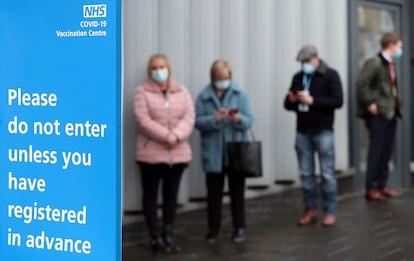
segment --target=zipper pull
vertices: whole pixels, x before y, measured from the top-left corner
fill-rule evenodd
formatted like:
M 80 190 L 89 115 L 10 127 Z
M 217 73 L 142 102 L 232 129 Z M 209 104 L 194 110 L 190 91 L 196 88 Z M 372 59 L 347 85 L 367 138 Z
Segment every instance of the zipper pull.
M 170 107 L 169 94 L 166 92 L 164 97 L 165 99 L 164 107 L 167 109 Z

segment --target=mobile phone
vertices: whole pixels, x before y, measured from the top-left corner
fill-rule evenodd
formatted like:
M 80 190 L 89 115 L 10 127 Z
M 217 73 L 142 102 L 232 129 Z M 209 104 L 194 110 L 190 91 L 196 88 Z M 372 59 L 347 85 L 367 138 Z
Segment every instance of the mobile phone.
M 238 113 L 239 111 L 239 109 L 235 108 L 233 110 L 232 108 L 229 112 L 230 115 L 233 115 Z

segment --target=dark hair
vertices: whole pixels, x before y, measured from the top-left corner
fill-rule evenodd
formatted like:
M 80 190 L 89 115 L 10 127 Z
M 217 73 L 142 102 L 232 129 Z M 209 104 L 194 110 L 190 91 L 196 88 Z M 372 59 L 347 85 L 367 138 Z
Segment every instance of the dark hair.
M 395 44 L 402 40 L 401 39 L 400 36 L 394 33 L 390 32 L 383 35 L 380 42 L 382 50 L 388 48 L 391 44 Z

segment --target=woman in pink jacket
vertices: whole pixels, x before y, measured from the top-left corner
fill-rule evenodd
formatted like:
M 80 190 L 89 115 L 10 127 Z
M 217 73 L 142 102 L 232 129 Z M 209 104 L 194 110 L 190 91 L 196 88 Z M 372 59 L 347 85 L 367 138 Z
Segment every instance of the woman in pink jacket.
M 138 134 L 136 146 L 136 159 L 141 171 L 143 195 L 143 210 L 149 232 L 151 236 L 151 243 L 154 251 L 175 252 L 181 250 L 175 243 L 173 235 L 178 189 L 183 172 L 192 158 L 192 154 L 188 139 L 193 129 L 195 119 L 194 106 L 191 96 L 187 89 L 171 78 L 171 67 L 168 59 L 165 55 L 155 54 L 149 60 L 147 70 L 148 78 L 143 84 L 137 87 L 134 99 L 134 112 L 138 127 Z M 163 213 L 162 228 L 157 217 L 157 205 L 158 187 L 162 180 Z

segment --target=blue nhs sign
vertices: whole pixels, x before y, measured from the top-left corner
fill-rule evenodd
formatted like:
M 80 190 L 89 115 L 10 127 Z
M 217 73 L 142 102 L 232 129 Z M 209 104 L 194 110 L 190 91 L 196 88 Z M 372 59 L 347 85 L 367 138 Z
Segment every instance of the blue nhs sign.
M 83 17 L 86 18 L 102 18 L 107 16 L 107 8 L 106 4 L 99 4 L 95 5 L 83 5 Z
M 32 0 L 10 1 L 0 0 L 0 40 L 0 55 L 0 254 L 0 261 L 122 261 L 122 222 L 121 189 L 122 166 L 121 134 L 122 118 L 121 1 L 117 0 Z

